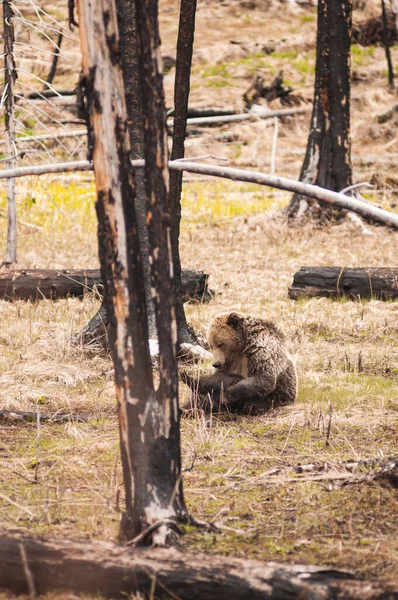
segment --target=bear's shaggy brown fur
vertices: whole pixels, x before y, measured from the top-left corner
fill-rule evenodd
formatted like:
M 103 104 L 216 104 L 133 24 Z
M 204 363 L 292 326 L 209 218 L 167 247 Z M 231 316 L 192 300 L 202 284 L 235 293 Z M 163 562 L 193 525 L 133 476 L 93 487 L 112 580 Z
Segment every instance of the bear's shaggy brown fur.
M 273 323 L 234 312 L 217 315 L 211 323 L 207 332 L 207 340 L 213 352 L 213 366 L 215 370 L 212 375 L 202 376 L 196 380 L 185 374 L 183 379 L 198 396 L 200 405 L 207 411 L 212 404 L 213 409 L 219 410 L 223 405 L 232 412 L 251 412 L 257 408 L 268 409 L 294 402 L 297 395 L 297 376 L 295 366 L 286 348 L 283 334 Z

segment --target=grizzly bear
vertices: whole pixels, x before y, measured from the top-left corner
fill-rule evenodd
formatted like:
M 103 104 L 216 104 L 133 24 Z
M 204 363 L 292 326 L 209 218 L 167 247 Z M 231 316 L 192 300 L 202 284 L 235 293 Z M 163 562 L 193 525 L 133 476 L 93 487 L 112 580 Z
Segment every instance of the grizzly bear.
M 210 408 L 218 410 L 225 408 L 231 412 L 251 413 L 295 402 L 297 394 L 297 376 L 295 366 L 286 348 L 283 333 L 271 322 L 233 312 L 217 315 L 211 323 L 207 332 L 207 340 L 213 352 L 213 366 L 215 370 L 213 374 L 194 379 L 184 372 L 182 380 L 189 385 L 194 395 L 184 409 L 192 408 L 196 394 L 199 405 L 207 412 Z

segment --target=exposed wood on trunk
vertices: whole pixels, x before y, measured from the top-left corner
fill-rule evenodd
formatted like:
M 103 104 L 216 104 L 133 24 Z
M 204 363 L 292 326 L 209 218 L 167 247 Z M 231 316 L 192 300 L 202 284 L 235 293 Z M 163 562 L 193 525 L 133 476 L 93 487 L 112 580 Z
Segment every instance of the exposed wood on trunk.
M 5 100 L 6 157 L 10 157 L 7 163 L 7 169 L 14 169 L 16 164 L 15 157 L 17 153 L 15 141 L 15 135 L 16 129 L 15 116 L 14 84 L 17 77 L 14 58 L 14 36 L 13 15 L 10 0 L 3 0 L 3 27 L 4 49 L 4 89 L 3 93 Z M 6 191 L 8 216 L 7 221 L 7 234 L 5 264 L 9 265 L 17 262 L 17 221 L 15 180 L 11 177 L 7 183 Z
M 341 208 L 357 213 L 366 219 L 398 229 L 398 215 L 370 204 L 321 187 L 290 179 L 266 174 L 260 172 L 185 161 L 169 161 L 169 170 L 173 169 L 218 177 L 226 178 L 236 181 L 243 181 L 272 187 L 293 192 L 311 198 L 333 204 Z M 56 165 L 48 165 L 0 171 L 0 178 L 18 177 L 28 175 L 36 175 L 66 171 L 81 170 L 92 170 L 92 164 L 86 160 L 74 163 L 64 163 Z M 144 161 L 131 161 L 135 168 L 144 168 Z
M 395 30 L 395 31 L 398 36 L 398 0 L 391 0 L 392 11 L 394 20 Z
M 132 539 L 160 520 L 188 518 L 182 493 L 176 350 L 176 330 L 169 223 L 167 212 L 167 139 L 165 131 L 165 113 L 157 23 L 157 4 L 140 0 L 136 5 L 138 30 L 140 38 L 140 80 L 145 117 L 145 137 L 146 189 L 148 201 L 147 217 L 151 275 L 160 353 L 160 385 L 155 391 L 149 349 L 143 264 L 138 230 L 130 144 L 115 4 L 113 0 L 99 0 L 93 5 L 90 0 L 78 0 L 79 24 L 83 69 L 82 86 L 94 138 L 93 157 L 97 194 L 99 250 L 107 312 L 110 324 L 109 334 L 114 362 L 126 510 L 122 519 L 120 534 L 122 538 Z M 157 528 L 144 542 L 167 543 L 173 538 L 173 530 L 169 524 Z
M 164 93 L 158 17 L 158 0 L 136 0 L 137 28 L 140 46 L 139 59 L 139 70 L 144 120 L 145 185 L 148 202 L 147 215 L 149 255 L 159 350 L 159 385 L 152 404 L 137 406 L 140 420 L 149 418 L 148 409 L 153 411 L 151 416 L 156 425 L 139 426 L 130 412 L 131 439 L 130 450 L 132 456 L 138 463 L 139 479 L 133 483 L 139 486 L 141 496 L 136 497 L 134 512 L 127 516 L 130 521 L 122 532 L 127 536 L 135 529 L 134 535 L 141 533 L 147 526 L 164 519 L 187 519 L 188 515 L 184 500 L 181 473 L 180 435 L 178 397 L 177 350 L 177 307 L 175 291 L 175 272 L 173 260 L 171 218 L 168 204 L 169 182 L 165 97 Z M 173 542 L 174 535 L 169 525 L 163 525 L 144 541 L 162 544 Z M 146 445 L 138 451 L 136 437 L 144 435 Z
M 383 300 L 398 299 L 398 268 L 356 268 L 334 267 L 302 267 L 294 276 L 293 284 L 289 289 L 289 297 L 293 299 L 304 297 L 325 297 L 338 298 L 344 296 L 355 299 L 362 298 L 375 298 Z
M 382 583 L 357 579 L 349 572 L 327 567 L 283 564 L 274 562 L 264 563 L 256 560 L 200 554 L 182 553 L 172 549 L 139 549 L 123 548 L 110 542 L 83 540 L 79 541 L 62 538 L 39 538 L 13 531 L 0 533 L 0 589 L 26 595 L 30 592 L 26 574 L 26 565 L 33 581 L 36 594 L 65 592 L 119 599 L 138 594 L 158 598 L 164 595 L 181 600 L 248 600 L 337 600 L 398 600 L 398 587 L 396 583 Z M 25 569 L 21 553 L 22 547 L 26 558 Z
M 135 0 L 116 0 L 116 5 L 120 38 L 121 53 L 123 74 L 131 149 L 131 158 L 141 160 L 144 156 L 144 126 L 142 106 L 141 89 L 139 77 L 139 45 L 137 31 L 136 11 Z M 135 169 L 134 174 L 136 199 L 135 200 L 138 232 L 143 263 L 144 283 L 149 334 L 152 339 L 157 337 L 154 304 L 152 300 L 150 275 L 148 234 L 146 221 L 147 211 L 147 200 L 144 173 L 144 169 Z
M 174 91 L 174 103 L 173 138 L 171 160 L 184 158 L 185 152 L 185 142 L 189 94 L 190 90 L 190 75 L 193 49 L 196 9 L 196 0 L 181 0 L 179 26 L 177 44 L 176 69 Z M 170 174 L 169 195 L 168 201 L 171 220 L 171 236 L 174 272 L 178 342 L 195 344 L 197 340 L 193 331 L 188 325 L 184 309 L 181 279 L 181 264 L 179 246 L 181 211 L 182 172 L 172 170 Z

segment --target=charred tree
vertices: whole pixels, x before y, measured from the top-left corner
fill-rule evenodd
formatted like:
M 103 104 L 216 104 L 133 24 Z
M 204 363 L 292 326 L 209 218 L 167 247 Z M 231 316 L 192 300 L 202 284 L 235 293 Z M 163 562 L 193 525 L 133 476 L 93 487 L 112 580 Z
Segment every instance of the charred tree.
M 388 26 L 387 13 L 384 0 L 381 0 L 382 11 L 383 31 L 382 37 L 385 50 L 387 63 L 388 67 L 388 73 L 389 87 L 394 90 L 394 71 L 392 61 L 390 48 L 390 44 L 388 32 Z
M 129 132 L 130 136 L 131 152 L 132 159 L 140 159 L 144 157 L 144 128 L 141 93 L 138 69 L 139 61 L 139 52 L 135 0 L 116 0 L 124 85 L 125 90 Z M 151 293 L 148 234 L 146 221 L 147 201 L 144 173 L 144 169 L 134 169 L 135 187 L 135 202 L 139 237 L 143 263 L 145 293 L 146 301 L 149 334 L 150 338 L 156 338 L 156 326 L 154 306 Z
M 185 141 L 190 85 L 190 75 L 192 59 L 196 10 L 196 0 L 181 0 L 179 28 L 177 44 L 176 67 L 174 94 L 174 109 L 173 140 L 171 156 L 171 160 L 183 158 L 185 153 Z M 194 333 L 187 323 L 183 303 L 181 283 L 181 264 L 179 248 L 181 209 L 182 172 L 172 171 L 170 175 L 169 207 L 171 218 L 171 235 L 175 276 L 175 282 L 177 309 L 177 316 L 178 338 L 179 343 L 195 344 L 197 340 Z
M 4 91 L 6 142 L 7 169 L 14 169 L 16 164 L 15 158 L 17 153 L 15 141 L 15 111 L 14 84 L 17 77 L 14 56 L 14 35 L 13 18 L 14 14 L 12 9 L 10 0 L 3 0 L 3 27 L 4 49 Z M 6 252 L 4 264 L 9 265 L 17 262 L 17 223 L 15 179 L 11 177 L 7 182 L 6 194 L 7 196 L 7 231 Z
M 59 58 L 61 50 L 61 45 L 63 38 L 63 33 L 61 30 L 58 34 L 57 43 L 56 41 L 51 67 L 44 86 L 44 90 L 47 90 L 47 88 L 51 88 L 56 72 Z
M 350 51 L 352 20 L 352 0 L 318 0 L 318 9 L 316 69 L 314 100 L 310 131 L 305 157 L 300 176 L 300 181 L 316 185 L 334 191 L 339 191 L 351 185 L 352 181 L 352 168 L 350 150 Z M 322 202 L 311 200 L 308 197 L 295 193 L 286 212 L 290 218 L 301 218 L 307 214 L 315 217 L 322 221 L 341 216 L 341 211 L 331 208 Z
M 182 490 L 176 351 L 177 344 L 174 289 L 169 221 L 166 203 L 168 170 L 163 89 L 158 55 L 157 6 L 143 0 L 136 2 L 141 48 L 140 77 L 146 109 L 145 156 L 147 167 L 148 227 L 152 285 L 154 292 L 157 330 L 160 349 L 160 384 L 155 390 L 149 351 L 144 276 L 136 210 L 134 199 L 135 193 L 131 157 L 116 11 L 114 0 L 99 0 L 94 6 L 90 0 L 77 0 L 83 69 L 82 81 L 87 108 L 93 133 L 93 156 L 97 198 L 98 232 L 101 269 L 110 328 L 110 339 L 115 369 L 115 378 L 126 507 L 122 520 L 120 533 L 122 538 L 131 539 L 150 529 L 143 542 L 165 544 L 175 536 L 172 523 L 187 516 Z

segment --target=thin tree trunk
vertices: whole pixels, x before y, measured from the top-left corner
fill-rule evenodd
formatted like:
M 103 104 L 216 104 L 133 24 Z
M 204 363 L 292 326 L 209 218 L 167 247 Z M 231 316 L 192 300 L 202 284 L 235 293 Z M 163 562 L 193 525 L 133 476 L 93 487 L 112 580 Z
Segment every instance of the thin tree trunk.
M 384 0 L 381 0 L 382 11 L 383 31 L 382 36 L 386 55 L 388 70 L 389 87 L 394 90 L 394 72 L 391 55 L 390 49 L 390 45 L 388 27 L 387 16 L 385 4 Z
M 14 41 L 13 12 L 9 0 L 3 0 L 3 19 L 5 75 L 4 83 L 5 87 L 5 114 L 6 144 L 7 168 L 14 169 L 16 164 L 15 157 L 17 153 L 15 141 L 14 88 L 14 84 L 17 77 L 14 58 Z M 15 179 L 11 178 L 7 182 L 7 186 L 6 190 L 8 211 L 7 224 L 7 236 L 5 262 L 6 266 L 17 262 L 17 221 Z
M 78 0 L 79 28 L 82 52 L 84 89 L 95 141 L 93 155 L 97 197 L 98 233 L 101 268 L 110 327 L 110 339 L 114 362 L 124 483 L 126 499 L 126 511 L 121 522 L 121 537 L 129 540 L 161 520 L 167 521 L 144 539 L 162 545 L 174 537 L 170 519 L 186 518 L 186 510 L 182 493 L 177 380 L 175 307 L 171 274 L 171 252 L 165 207 L 167 164 L 161 82 L 156 71 L 158 64 L 151 54 L 157 51 L 157 10 L 147 11 L 147 6 L 140 0 L 137 6 L 141 44 L 141 84 L 144 74 L 145 84 L 143 88 L 147 123 L 145 158 L 150 175 L 147 193 L 150 200 L 148 216 L 151 265 L 160 353 L 160 386 L 155 392 L 148 343 L 148 332 L 142 261 L 134 196 L 133 172 L 130 163 L 131 159 L 116 12 L 114 0 L 99 0 L 93 5 L 90 0 Z
M 185 153 L 185 141 L 190 85 L 190 75 L 193 49 L 196 9 L 196 0 L 181 0 L 179 30 L 177 43 L 176 68 L 174 91 L 174 109 L 173 140 L 171 160 L 183 158 Z M 187 323 L 183 303 L 181 285 L 181 264 L 179 248 L 180 223 L 181 219 L 181 206 L 182 172 L 172 171 L 170 177 L 169 207 L 171 218 L 171 233 L 176 292 L 178 339 L 179 343 L 195 343 L 196 339 L 194 333 Z
M 161 488 L 161 495 L 154 497 L 151 505 L 142 503 L 140 510 L 150 514 L 149 524 L 165 517 L 187 518 L 187 513 L 183 496 L 181 471 L 179 410 L 178 406 L 177 335 L 175 280 L 173 261 L 170 218 L 168 207 L 169 175 L 165 101 L 161 58 L 157 0 L 136 0 L 137 29 L 139 34 L 139 70 L 144 118 L 145 180 L 148 202 L 147 217 L 152 287 L 155 291 L 153 297 L 159 345 L 160 380 L 156 395 L 159 437 L 148 467 L 146 479 L 147 488 Z M 171 532 L 162 527 L 154 537 L 163 543 Z
M 306 154 L 300 176 L 300 181 L 316 185 L 334 191 L 338 191 L 352 184 L 352 168 L 350 154 L 350 52 L 352 0 L 318 0 L 318 16 L 316 73 L 313 110 Z M 323 203 L 315 202 L 300 194 L 294 194 L 288 209 L 289 217 L 302 217 L 307 211 L 323 220 L 339 214 L 339 211 L 332 210 Z
M 59 31 L 58 37 L 49 74 L 46 80 L 46 84 L 44 86 L 44 91 L 51 86 L 56 73 L 57 66 L 61 49 L 61 45 L 63 38 L 63 31 Z
M 116 4 L 120 39 L 123 73 L 131 148 L 131 155 L 133 159 L 140 159 L 144 157 L 144 130 L 141 93 L 138 69 L 138 59 L 139 47 L 137 29 L 135 0 L 116 0 Z M 145 294 L 147 310 L 149 335 L 152 339 L 157 337 L 154 306 L 151 293 L 148 234 L 146 221 L 147 211 L 147 200 L 145 188 L 145 178 L 143 169 L 136 169 L 134 173 L 135 185 L 135 202 L 138 228 L 143 265 Z

